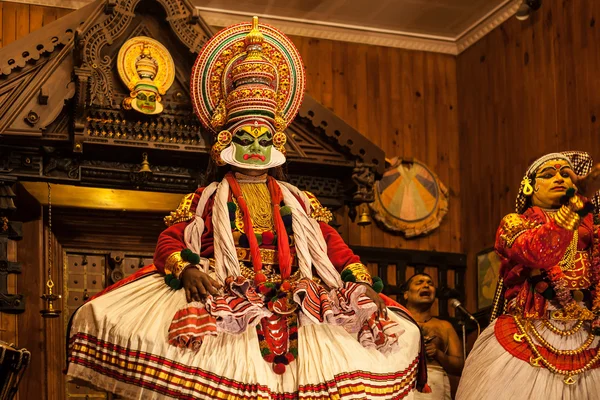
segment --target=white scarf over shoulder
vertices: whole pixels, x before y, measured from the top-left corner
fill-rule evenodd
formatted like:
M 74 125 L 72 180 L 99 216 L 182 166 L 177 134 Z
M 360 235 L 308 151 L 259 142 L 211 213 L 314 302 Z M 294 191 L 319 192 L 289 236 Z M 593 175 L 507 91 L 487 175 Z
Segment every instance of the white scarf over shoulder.
M 318 222 L 309 216 L 310 208 L 310 202 L 306 195 L 296 187 L 286 182 L 277 181 L 283 195 L 284 204 L 292 209 L 292 225 L 299 268 L 302 276 L 311 279 L 313 265 L 319 276 L 329 288 L 337 288 L 342 287 L 343 283 L 339 274 L 327 256 L 327 246 L 320 228 Z M 236 277 L 241 274 L 230 223 L 227 202 L 230 190 L 227 180 L 223 179 L 220 183 L 214 182 L 205 188 L 201 195 L 196 211 L 195 217 L 185 230 L 184 235 L 186 246 L 195 253 L 200 254 L 202 246 L 201 237 L 204 230 L 204 221 L 202 217 L 208 200 L 214 195 L 214 202 L 212 216 L 212 222 L 214 229 L 214 245 L 215 271 L 220 281 L 224 282 L 227 277 L 232 276 Z

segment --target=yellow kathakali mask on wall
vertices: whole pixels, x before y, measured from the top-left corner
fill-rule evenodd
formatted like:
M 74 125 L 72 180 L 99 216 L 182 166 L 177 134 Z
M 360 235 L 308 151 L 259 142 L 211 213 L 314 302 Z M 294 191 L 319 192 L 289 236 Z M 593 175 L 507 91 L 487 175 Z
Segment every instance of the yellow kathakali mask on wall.
M 130 39 L 124 43 L 119 52 L 117 62 L 119 75 L 124 83 L 130 90 L 130 96 L 123 101 L 123 108 L 132 109 L 142 113 L 151 115 L 163 112 L 162 97 L 173 84 L 175 73 L 174 63 L 170 54 L 162 44 L 154 39 L 143 36 L 139 36 Z

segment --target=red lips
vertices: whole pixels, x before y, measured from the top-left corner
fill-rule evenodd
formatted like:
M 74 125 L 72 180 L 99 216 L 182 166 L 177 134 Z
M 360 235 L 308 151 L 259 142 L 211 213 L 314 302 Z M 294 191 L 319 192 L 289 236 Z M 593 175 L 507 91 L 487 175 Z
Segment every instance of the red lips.
M 265 161 L 265 156 L 258 154 L 244 154 L 243 158 L 244 160 L 253 159 L 258 159 L 262 161 Z

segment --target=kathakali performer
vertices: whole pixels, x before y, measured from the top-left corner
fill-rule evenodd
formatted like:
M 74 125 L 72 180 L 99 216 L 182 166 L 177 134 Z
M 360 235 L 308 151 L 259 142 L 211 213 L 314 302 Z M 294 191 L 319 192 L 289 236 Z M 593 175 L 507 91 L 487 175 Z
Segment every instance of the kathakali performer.
M 588 154 L 579 152 L 546 154 L 531 165 L 524 176 L 516 201 L 516 212 L 504 217 L 497 232 L 495 248 L 502 261 L 499 285 L 504 287 L 505 307 L 504 314 L 495 319 L 477 341 L 466 362 L 456 399 L 460 400 L 471 399 L 502 399 L 577 400 L 597 398 L 600 388 L 600 318 L 600 261 L 599 232 L 592 213 L 594 207 L 588 200 L 598 189 L 599 166 L 593 167 Z
M 254 19 L 253 23 L 243 23 L 223 29 L 205 44 L 193 68 L 191 91 L 195 110 L 202 123 L 216 135 L 211 155 L 215 163 L 229 169 L 224 178 L 186 196 L 178 209 L 165 219 L 169 226 L 159 237 L 153 264 L 108 288 L 81 307 L 73 317 L 69 335 L 68 376 L 127 398 L 142 399 L 174 398 L 181 399 L 317 399 L 412 398 L 413 387 L 424 387 L 419 328 L 407 313 L 387 311 L 392 302 L 377 293 L 383 287 L 380 279 L 374 278 L 327 222 L 332 216 L 314 196 L 272 176 L 285 161 L 285 129 L 297 112 L 304 94 L 305 75 L 298 52 L 286 35 Z

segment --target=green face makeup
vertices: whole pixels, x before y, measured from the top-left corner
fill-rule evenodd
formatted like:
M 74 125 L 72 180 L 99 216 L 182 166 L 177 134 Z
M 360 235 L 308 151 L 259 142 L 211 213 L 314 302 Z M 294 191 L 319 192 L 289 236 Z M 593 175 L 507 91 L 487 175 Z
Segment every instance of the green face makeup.
M 143 111 L 141 112 L 152 114 L 156 109 L 156 96 L 154 93 L 147 91 L 139 91 L 136 97 L 136 104 L 139 110 Z
M 264 128 L 260 129 L 250 126 L 243 126 L 234 135 L 232 140 L 235 150 L 234 156 L 235 160 L 243 164 L 258 165 L 267 165 L 271 160 L 271 152 L 273 144 L 273 135 L 268 129 Z

